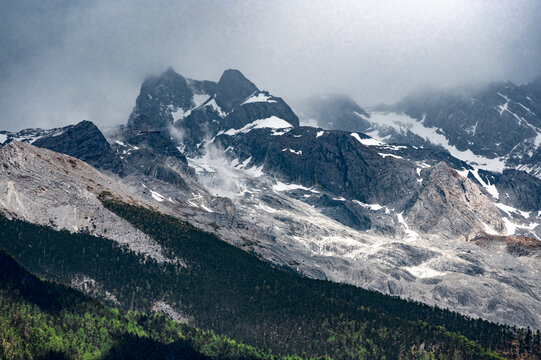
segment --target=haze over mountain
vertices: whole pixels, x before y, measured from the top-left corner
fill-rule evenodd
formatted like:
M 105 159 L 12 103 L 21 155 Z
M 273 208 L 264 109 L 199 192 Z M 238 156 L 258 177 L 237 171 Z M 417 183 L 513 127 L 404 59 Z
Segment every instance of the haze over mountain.
M 313 358 L 318 359 L 537 359 L 541 354 L 541 85 L 539 62 L 538 3 L 428 2 L 400 3 L 328 3 L 262 4 L 248 1 L 227 3 L 148 3 L 62 2 L 4 4 L 6 51 L 0 60 L 0 140 L 0 325 L 0 358 L 121 358 L 156 353 L 155 358 L 175 358 L 188 351 L 198 358 L 276 358 L 269 351 L 287 359 Z M 35 22 L 13 21 L 36 16 Z
M 529 167 L 531 155 L 519 157 L 516 163 L 503 156 L 493 159 L 476 147 L 458 150 L 452 143 L 461 136 L 462 122 L 448 129 L 427 126 L 432 102 L 420 99 L 413 103 L 427 117 L 409 117 L 398 108 L 409 101 L 367 113 L 345 95 L 310 99 L 307 112 L 323 119 L 324 128 L 300 126 L 299 119 L 283 99 L 260 89 L 238 70 L 227 69 L 217 81 L 187 79 L 170 67 L 160 75 L 146 78 L 126 123 L 104 137 L 91 122 L 85 121 L 67 127 L 47 130 L 30 129 L 15 133 L 0 131 L 0 139 L 5 145 L 5 200 L 0 199 L 7 213 L 40 224 L 80 231 L 86 229 L 103 237 L 111 226 L 129 233 L 129 228 L 104 221 L 104 209 L 89 201 L 91 194 L 109 189 L 101 174 L 112 176 L 114 185 L 166 213 L 188 219 L 192 224 L 220 235 L 226 241 L 306 276 L 348 283 L 441 306 L 499 322 L 535 326 L 539 323 L 538 275 L 535 270 L 541 251 L 541 181 L 536 167 Z M 478 122 L 499 122 L 510 117 L 508 133 L 526 126 L 528 136 L 519 143 L 536 148 L 538 115 L 528 108 L 537 109 L 540 97 L 533 83 L 521 90 L 508 84 L 486 89 L 476 101 L 466 99 L 463 103 L 444 97 L 439 100 L 451 114 L 474 114 L 490 109 Z M 74 156 L 102 170 L 81 183 L 82 166 L 43 171 L 52 161 L 17 140 Z M 159 257 L 152 242 L 135 234 L 134 247 Z M 66 204 L 64 191 L 54 196 L 59 178 L 77 191 Z M 473 133 L 474 143 L 486 136 L 483 125 Z M 356 122 L 376 139 L 352 130 Z M 41 192 L 50 195 L 24 201 Z M 520 258 L 520 267 L 510 266 Z M 14 177 L 28 180 L 13 183 Z M 113 232 L 107 237 L 119 241 Z
M 26 0 L 0 3 L 0 34 L 0 129 L 16 130 L 28 127 L 48 128 L 69 125 L 84 119 L 91 120 L 101 127 L 120 124 L 132 108 L 139 86 L 147 75 L 159 73 L 171 65 L 184 76 L 201 79 L 218 79 L 225 68 L 238 68 L 255 83 L 291 103 L 296 98 L 318 93 L 346 93 L 362 106 L 396 102 L 415 89 L 426 86 L 438 89 L 462 85 L 478 85 L 493 81 L 512 81 L 520 85 L 541 74 L 541 4 L 537 1 L 410 1 L 406 2 L 350 1 L 276 1 L 271 4 L 252 1 L 227 1 L 218 3 L 210 1 L 134 1 L 119 3 L 104 1 L 89 2 L 58 0 L 38 3 Z

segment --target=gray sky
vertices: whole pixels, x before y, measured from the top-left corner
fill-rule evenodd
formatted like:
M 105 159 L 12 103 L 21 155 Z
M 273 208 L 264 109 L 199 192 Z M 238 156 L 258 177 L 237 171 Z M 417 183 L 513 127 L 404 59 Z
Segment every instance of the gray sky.
M 236 67 L 259 87 L 290 100 L 316 93 L 341 92 L 349 94 L 362 106 L 394 102 L 411 91 L 426 86 L 441 88 L 503 80 L 525 83 L 541 73 L 541 1 L 477 1 L 471 0 L 377 1 L 157 1 L 82 1 L 64 0 L 0 1 L 0 129 L 16 130 L 27 127 L 48 127 L 65 125 L 89 118 L 102 127 L 126 122 L 145 75 L 162 73 L 170 65 L 184 76 L 199 79 L 218 80 L 224 69 Z

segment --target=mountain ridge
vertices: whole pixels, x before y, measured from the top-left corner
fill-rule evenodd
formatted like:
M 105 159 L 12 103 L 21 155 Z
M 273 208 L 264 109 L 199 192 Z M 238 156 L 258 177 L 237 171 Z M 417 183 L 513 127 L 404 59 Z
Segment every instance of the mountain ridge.
M 272 262 L 310 277 L 348 283 L 457 310 L 463 313 L 514 324 L 537 326 L 539 301 L 535 296 L 537 274 L 533 271 L 540 252 L 535 248 L 525 248 L 513 239 L 523 237 L 538 239 L 538 199 L 533 197 L 540 185 L 530 177 L 523 181 L 524 172 L 501 175 L 480 169 L 456 158 L 441 148 L 384 142 L 360 133 L 299 126 L 296 115 L 282 99 L 260 90 L 236 100 L 237 105 L 227 114 L 216 101 L 215 94 L 203 94 L 204 83 L 177 76 L 171 68 L 163 76 L 186 82 L 179 91 L 155 81 L 156 89 L 146 86 L 140 95 L 153 94 L 146 118 L 155 130 L 127 128 L 107 139 L 127 173 L 118 184 L 161 211 L 181 218 L 219 235 L 225 240 Z M 50 132 L 29 131 L 28 138 L 30 142 L 37 136 L 63 139 L 62 128 Z M 178 98 L 190 99 L 189 108 L 179 108 Z M 250 81 L 233 72 L 251 91 Z M 483 236 L 492 241 L 470 242 Z M 370 116 L 367 121 L 375 121 L 379 116 Z M 201 95 L 199 105 L 192 101 Z M 505 308 L 513 308 L 514 312 L 506 313 Z M 509 294 L 500 300 L 499 293 Z M 489 292 L 482 285 L 490 284 Z

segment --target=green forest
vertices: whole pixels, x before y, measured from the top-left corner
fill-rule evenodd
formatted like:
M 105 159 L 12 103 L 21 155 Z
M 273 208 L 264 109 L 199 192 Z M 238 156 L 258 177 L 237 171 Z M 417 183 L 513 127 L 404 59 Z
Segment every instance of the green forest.
M 201 331 L 192 327 L 172 321 L 161 315 L 121 310 L 112 307 L 108 307 L 86 295 L 60 284 L 40 280 L 22 268 L 2 250 L 0 250 L 0 340 L 0 359 L 126 359 L 266 359 L 301 359 L 295 356 L 278 357 L 227 338 L 218 336 L 210 331 Z
M 116 200 L 104 193 L 99 198 L 107 208 L 125 219 L 160 243 L 169 253 L 182 259 L 187 267 L 167 263 L 163 264 L 129 251 L 110 240 L 83 234 L 76 234 L 0 217 L 0 246 L 31 272 L 47 279 L 69 285 L 74 277 L 83 275 L 95 280 L 96 285 L 88 292 L 107 304 L 107 308 L 87 298 L 86 302 L 102 306 L 102 312 L 111 313 L 111 306 L 120 307 L 120 324 L 138 324 L 147 336 L 143 345 L 137 326 L 112 324 L 106 318 L 100 327 L 105 335 L 92 335 L 91 339 L 100 336 L 116 339 L 112 334 L 122 334 L 122 340 L 99 341 L 100 353 L 105 353 L 105 348 L 120 352 L 138 347 L 177 346 L 187 328 L 154 315 L 146 315 L 155 301 L 163 301 L 189 317 L 190 323 L 202 331 L 191 330 L 195 339 L 190 343 L 195 352 L 205 347 L 206 342 L 244 351 L 233 356 L 261 356 L 297 354 L 302 357 L 329 357 L 335 359 L 494 359 L 507 358 L 538 359 L 541 353 L 539 331 L 509 327 L 463 316 L 456 313 L 358 288 L 353 286 L 306 278 L 284 271 L 176 218 Z M 3 308 L 22 300 L 4 295 L 1 302 Z M 27 325 L 12 326 L 13 333 L 32 333 Z M 83 325 L 87 311 L 84 305 L 76 313 Z M 70 357 L 83 358 L 81 354 L 67 351 Z M 73 337 L 65 335 L 63 344 L 71 343 Z M 57 319 L 59 326 L 68 319 Z M 205 356 L 216 356 L 212 353 L 201 353 Z M 254 346 L 249 348 L 234 341 Z

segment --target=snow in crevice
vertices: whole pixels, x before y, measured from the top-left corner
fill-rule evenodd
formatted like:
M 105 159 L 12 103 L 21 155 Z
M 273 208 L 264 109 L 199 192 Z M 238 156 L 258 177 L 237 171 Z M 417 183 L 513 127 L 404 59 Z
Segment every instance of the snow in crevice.
M 259 102 L 276 103 L 277 103 L 277 101 L 271 98 L 273 97 L 265 94 L 261 92 L 259 93 L 255 93 L 253 94 L 242 103 L 241 106 L 246 104 Z
M 510 206 L 506 205 L 502 203 L 495 203 L 495 204 L 498 208 L 504 212 L 509 216 L 512 216 L 511 213 L 519 214 L 526 219 L 528 219 L 530 216 L 530 212 L 522 211 Z
M 495 185 L 487 183 L 480 177 L 478 173 L 479 169 L 473 169 L 475 170 L 470 170 L 470 171 L 475 178 L 485 189 L 488 193 L 496 199 L 500 198 L 499 197 L 499 193 Z
M 366 119 L 364 116 L 356 111 L 353 111 L 353 113 L 363 119 Z
M 403 217 L 403 212 L 396 214 L 399 223 L 403 225 L 406 236 L 406 242 L 411 242 L 417 240 L 419 236 L 418 233 L 410 229 L 408 225 Z
M 206 103 L 205 106 L 206 107 L 210 107 L 215 111 L 217 112 L 219 116 L 223 118 L 227 116 L 227 113 L 222 110 L 220 106 L 216 103 L 215 99 L 213 97 L 213 99 Z
M 298 150 L 298 151 L 288 148 L 284 148 L 283 150 L 282 148 L 282 152 L 286 152 L 288 151 L 294 154 L 298 155 L 302 155 L 302 150 Z

